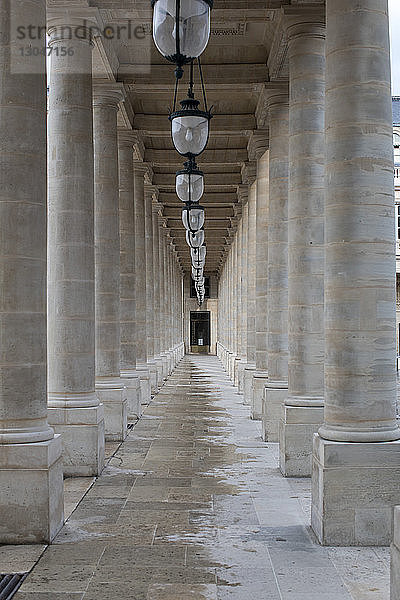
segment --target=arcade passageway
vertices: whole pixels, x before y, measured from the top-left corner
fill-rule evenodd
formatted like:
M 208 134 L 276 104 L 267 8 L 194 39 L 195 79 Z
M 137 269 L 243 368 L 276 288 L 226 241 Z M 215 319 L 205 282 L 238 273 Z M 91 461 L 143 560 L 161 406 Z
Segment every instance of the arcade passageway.
M 310 530 L 310 479 L 283 478 L 278 468 L 278 444 L 262 442 L 260 422 L 250 420 L 250 409 L 243 404 L 243 397 L 232 384 L 216 357 L 187 355 L 179 364 L 123 443 L 117 448 L 100 477 L 91 486 L 54 541 L 44 552 L 16 596 L 14 600 L 378 600 L 389 598 L 389 548 L 332 548 L 319 546 Z M 0 549 L 1 565 L 26 562 L 35 550 L 39 554 L 43 547 L 10 546 Z M 69 489 L 75 482 L 67 479 Z

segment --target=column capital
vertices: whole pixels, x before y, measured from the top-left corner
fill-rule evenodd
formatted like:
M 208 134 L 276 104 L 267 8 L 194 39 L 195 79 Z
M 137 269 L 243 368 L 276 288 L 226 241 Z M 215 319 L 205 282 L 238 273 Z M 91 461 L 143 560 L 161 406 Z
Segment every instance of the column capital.
M 142 161 L 138 160 L 134 160 L 133 162 L 134 170 L 138 172 L 143 174 L 145 182 L 145 186 L 150 185 L 153 177 L 153 171 L 151 165 Z
M 144 186 L 145 191 L 145 195 L 150 197 L 152 201 L 157 201 L 158 197 L 159 191 L 157 187 L 147 183 L 145 183 L 145 188 Z
M 269 133 L 268 128 L 264 130 L 256 130 L 251 133 L 249 141 L 247 147 L 249 159 L 253 161 L 260 159 L 265 152 L 269 146 Z
M 125 100 L 126 96 L 126 92 L 123 83 L 114 83 L 110 82 L 104 83 L 99 83 L 95 82 L 93 86 L 93 106 L 102 106 L 107 107 L 114 108 L 118 111 L 118 105 Z
M 325 38 L 326 30 L 325 7 L 323 4 L 314 6 L 304 7 L 286 6 L 282 7 L 283 22 L 283 27 L 285 31 L 288 42 L 298 37 L 312 37 Z
M 251 185 L 256 179 L 257 168 L 257 164 L 255 160 L 253 160 L 245 163 L 243 163 L 241 171 L 242 178 L 242 182 L 245 184 Z
M 153 212 L 158 216 L 162 215 L 162 212 L 164 207 L 162 203 L 157 200 L 158 201 L 154 201 L 153 199 L 152 208 Z
M 256 116 L 258 128 L 262 129 L 267 126 L 270 112 L 272 108 L 279 105 L 281 106 L 288 105 L 289 101 L 289 81 L 283 81 L 281 82 L 270 82 L 265 85 L 260 93 L 260 97 L 256 111 Z
M 241 184 L 237 186 L 237 193 L 238 199 L 242 207 L 243 206 L 248 202 L 248 185 L 246 184 Z
M 73 7 L 68 9 L 60 8 L 52 8 L 47 11 L 47 33 L 50 38 L 49 43 L 50 44 L 60 41 L 66 41 L 70 42 L 77 41 L 86 41 L 93 45 L 94 38 L 102 36 L 102 24 L 100 14 L 98 9 L 86 7 Z

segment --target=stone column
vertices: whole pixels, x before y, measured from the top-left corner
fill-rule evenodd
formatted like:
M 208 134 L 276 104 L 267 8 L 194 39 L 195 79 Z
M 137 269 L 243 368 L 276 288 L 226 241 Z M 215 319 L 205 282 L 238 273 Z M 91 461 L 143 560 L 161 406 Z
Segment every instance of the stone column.
M 132 131 L 120 130 L 118 134 L 119 189 L 119 217 L 120 239 L 120 359 L 121 379 L 127 388 L 128 414 L 128 420 L 135 421 L 141 414 L 141 392 L 139 375 L 136 369 L 136 342 L 135 337 L 136 333 L 135 316 L 135 243 L 134 220 L 134 188 L 133 149 L 136 138 Z
M 159 234 L 159 248 L 160 280 L 160 351 L 163 367 L 163 378 L 166 379 L 168 375 L 168 358 L 166 352 L 166 320 L 165 291 L 166 287 L 165 278 L 165 262 L 166 258 L 165 243 L 165 234 L 164 219 L 160 217 L 159 220 L 160 227 Z
M 154 358 L 157 368 L 159 386 L 162 385 L 163 379 L 163 372 L 162 359 L 160 355 L 161 350 L 160 341 L 160 329 L 161 325 L 160 314 L 160 254 L 159 249 L 160 245 L 159 236 L 159 214 L 162 208 L 162 204 L 154 201 L 152 205 L 153 217 L 152 221 L 153 229 L 153 292 L 154 296 L 153 300 L 154 311 L 153 315 L 154 321 Z
M 95 331 L 96 353 L 96 390 L 99 401 L 104 405 L 105 429 L 106 440 L 124 440 L 127 434 L 127 399 L 126 388 L 120 378 L 120 263 L 118 153 L 117 130 L 117 115 L 119 103 L 125 98 L 123 84 L 95 84 L 93 93 L 94 173 L 95 239 L 95 292 L 96 326 Z
M 95 392 L 95 301 L 94 206 L 94 180 L 92 86 L 92 42 L 89 28 L 91 22 L 83 18 L 73 18 L 70 12 L 65 18 L 57 17 L 49 21 L 49 46 L 53 49 L 51 64 L 48 119 L 48 232 L 48 382 L 49 420 L 56 432 L 62 434 L 64 471 L 66 475 L 91 476 L 100 474 L 104 464 L 104 412 Z M 61 48 L 73 45 L 73 54 L 64 56 Z M 75 31 L 78 26 L 80 34 L 70 41 L 68 31 Z
M 256 307 L 255 303 L 256 299 L 255 295 L 256 291 L 256 215 L 257 185 L 254 177 L 249 189 L 248 212 L 248 240 L 247 263 L 247 363 L 244 370 L 244 378 L 243 389 L 244 403 L 250 405 L 252 401 L 252 393 L 253 375 L 256 368 L 256 346 L 255 329 Z
M 288 391 L 287 373 L 288 365 L 288 337 L 287 333 L 288 303 L 288 137 L 288 86 L 283 83 L 269 83 L 266 92 L 268 103 L 270 141 L 269 162 L 269 213 L 268 236 L 268 285 L 267 306 L 268 337 L 267 341 L 268 353 L 268 382 L 265 387 L 263 410 L 263 436 L 266 441 L 278 441 L 278 429 Z
M 313 468 L 312 527 L 321 543 L 332 545 L 387 545 L 392 537 L 393 505 L 400 503 L 400 486 L 393 483 L 399 481 L 400 431 L 396 422 L 395 267 L 394 193 L 389 44 L 387 2 L 350 0 L 345 3 L 327 0 L 326 67 L 326 86 L 325 273 L 325 405 L 324 424 L 314 438 Z
M 239 218 L 236 235 L 237 243 L 236 267 L 235 280 L 237 300 L 237 312 L 236 325 L 237 348 L 235 360 L 234 379 L 235 386 L 239 387 L 239 366 L 242 359 L 241 318 L 242 303 L 241 290 L 242 266 L 242 231 L 241 206 L 236 213 Z
M 135 292 L 136 356 L 136 369 L 139 374 L 141 389 L 141 399 L 143 404 L 148 404 L 151 399 L 151 377 L 147 362 L 147 342 L 146 319 L 146 248 L 145 225 L 145 203 L 144 176 L 147 171 L 147 166 L 143 163 L 138 161 L 134 161 L 134 213 L 135 235 Z
M 253 374 L 252 389 L 251 415 L 253 419 L 261 420 L 264 390 L 268 379 L 267 346 L 267 296 L 268 239 L 269 181 L 269 153 L 266 149 L 268 145 L 268 132 L 259 132 L 255 131 L 251 140 L 252 144 L 252 152 L 257 160 L 257 178 L 256 183 L 257 187 L 256 204 L 256 313 L 255 319 L 256 353 L 256 369 Z
M 1 314 L 1 374 L 0 415 L 0 544 L 49 543 L 63 525 L 63 479 L 60 436 L 56 436 L 47 421 L 46 351 L 46 85 L 45 40 L 35 42 L 44 52 L 37 57 L 25 56 L 21 59 L 18 53 L 19 43 L 14 35 L 3 35 L 0 42 L 1 56 L 0 118 L 1 148 L 0 194 L 1 236 L 0 240 Z M 44 0 L 24 1 L 14 4 L 0 0 L 0 30 L 11 34 L 13 22 L 44 26 L 46 19 L 46 4 Z
M 244 387 L 244 372 L 247 362 L 247 265 L 248 243 L 248 199 L 247 190 L 241 194 L 241 199 L 243 208 L 242 217 L 242 244 L 241 277 L 241 347 L 242 357 L 238 367 L 238 387 L 239 393 L 243 393 Z
M 286 10 L 286 28 L 289 44 L 290 88 L 289 101 L 289 178 L 288 263 L 288 341 L 289 351 L 288 378 L 289 392 L 285 404 L 280 429 L 280 469 L 285 476 L 311 476 L 312 435 L 317 431 L 323 420 L 324 328 L 323 320 L 324 306 L 324 199 L 325 143 L 324 119 L 325 115 L 325 19 L 323 13 L 290 10 Z
M 151 378 L 151 390 L 153 394 L 157 392 L 158 386 L 158 381 L 157 366 L 154 360 L 154 294 L 153 249 L 153 212 L 152 208 L 154 188 L 149 185 L 145 185 L 145 249 L 146 271 L 146 331 L 147 353 L 147 364 Z

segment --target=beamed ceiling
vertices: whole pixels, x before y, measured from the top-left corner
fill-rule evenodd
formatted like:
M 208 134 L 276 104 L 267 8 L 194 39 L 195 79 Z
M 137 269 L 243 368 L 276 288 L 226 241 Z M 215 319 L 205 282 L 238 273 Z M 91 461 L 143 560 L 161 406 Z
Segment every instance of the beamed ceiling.
M 212 12 L 212 33 L 209 44 L 202 57 L 208 104 L 213 106 L 214 117 L 211 122 L 211 135 L 207 149 L 198 159 L 199 166 L 205 173 L 205 193 L 201 202 L 206 208 L 206 236 L 207 250 L 206 273 L 218 272 L 234 233 L 250 173 L 254 171 L 254 154 L 251 149 L 252 132 L 257 129 L 257 109 L 264 86 L 269 80 L 287 78 L 285 46 L 277 37 L 283 5 L 304 4 L 300 1 L 262 0 L 243 1 L 239 0 L 215 0 Z M 76 0 L 77 5 L 98 8 L 103 22 L 114 26 L 131 24 L 143 28 L 145 34 L 143 39 L 103 41 L 101 47 L 96 46 L 94 58 L 94 79 L 113 79 L 124 83 L 128 97 L 120 116 L 119 126 L 132 128 L 140 134 L 143 160 L 151 166 L 152 184 L 156 187 L 164 218 L 179 256 L 180 263 L 187 272 L 190 268 L 190 256 L 181 219 L 182 204 L 175 195 L 175 172 L 182 167 L 184 160 L 172 147 L 168 114 L 173 101 L 174 82 L 174 67 L 159 54 L 152 41 L 151 29 L 152 11 L 149 0 L 91 0 L 87 2 Z M 180 87 L 180 98 L 186 97 L 188 68 Z M 104 74 L 104 55 L 107 55 L 111 73 Z M 66 4 L 60 0 L 49 0 L 54 7 Z M 276 57 L 272 69 L 269 58 L 272 54 Z M 264 131 L 264 138 L 268 140 L 268 132 Z M 200 90 L 197 85 L 196 91 L 199 98 Z

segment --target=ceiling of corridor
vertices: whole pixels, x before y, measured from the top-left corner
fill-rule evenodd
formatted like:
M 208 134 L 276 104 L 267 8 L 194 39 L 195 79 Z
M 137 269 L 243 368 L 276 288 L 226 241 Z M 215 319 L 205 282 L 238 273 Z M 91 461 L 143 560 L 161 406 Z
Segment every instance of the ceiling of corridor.
M 205 174 L 206 192 L 201 202 L 206 208 L 206 238 L 207 250 L 206 273 L 218 271 L 240 215 L 242 194 L 255 167 L 251 138 L 254 130 L 263 126 L 256 118 L 257 108 L 266 81 L 287 78 L 285 40 L 279 26 L 282 5 L 304 3 L 287 0 L 215 0 L 212 12 L 212 32 L 209 45 L 202 57 L 209 106 L 213 105 L 214 117 L 211 122 L 211 134 L 207 150 L 198 158 L 198 164 Z M 183 159 L 172 147 L 168 114 L 173 101 L 174 67 L 159 54 L 152 41 L 151 30 L 152 12 L 150 0 L 90 0 L 86 2 L 75 0 L 74 4 L 99 8 L 103 22 L 115 26 L 130 23 L 145 28 L 144 40 L 103 41 L 101 49 L 97 44 L 94 62 L 94 74 L 97 79 L 114 79 L 124 83 L 128 94 L 128 100 L 120 116 L 120 125 L 127 124 L 139 132 L 143 142 L 144 161 L 151 165 L 153 173 L 153 185 L 157 187 L 165 218 L 183 267 L 190 270 L 190 256 L 181 219 L 182 204 L 175 195 L 175 172 L 182 167 Z M 180 86 L 180 100 L 187 94 L 186 78 Z M 105 73 L 105 54 L 112 67 L 111 72 Z M 60 0 L 49 0 L 49 4 L 55 6 L 66 5 Z M 273 55 L 274 65 L 270 64 L 269 57 Z M 269 132 L 263 132 L 266 140 Z M 200 97 L 199 87 L 196 96 Z

